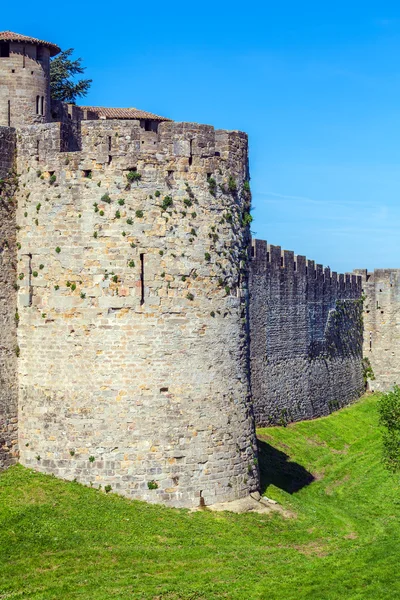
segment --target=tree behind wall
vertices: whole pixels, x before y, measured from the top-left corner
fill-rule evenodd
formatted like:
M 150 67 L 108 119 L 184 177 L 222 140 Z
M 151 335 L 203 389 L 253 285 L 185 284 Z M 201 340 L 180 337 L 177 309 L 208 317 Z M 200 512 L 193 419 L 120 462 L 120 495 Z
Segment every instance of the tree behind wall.
M 81 66 L 82 59 L 71 60 L 71 56 L 74 50 L 72 47 L 70 49 L 63 51 L 51 61 L 50 70 L 50 89 L 52 99 L 75 104 L 76 98 L 86 96 L 92 83 L 92 79 L 82 79 L 75 81 L 75 76 L 84 72 L 85 68 Z

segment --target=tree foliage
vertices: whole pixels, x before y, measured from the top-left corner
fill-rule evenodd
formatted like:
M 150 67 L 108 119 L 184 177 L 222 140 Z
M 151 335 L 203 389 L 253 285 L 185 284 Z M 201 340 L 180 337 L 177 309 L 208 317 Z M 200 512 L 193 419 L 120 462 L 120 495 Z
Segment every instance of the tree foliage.
M 380 424 L 384 427 L 383 441 L 384 451 L 384 461 L 385 465 L 389 470 L 394 472 L 400 470 L 400 387 L 395 385 L 393 391 L 384 394 L 378 404 L 378 408 L 380 420 Z
M 93 80 L 85 79 L 75 80 L 76 75 L 82 74 L 85 70 L 81 65 L 82 59 L 80 58 L 73 60 L 70 58 L 75 49 L 71 48 L 63 51 L 51 61 L 50 68 L 50 87 L 52 100 L 60 100 L 69 103 L 75 103 L 77 97 L 84 97 L 87 93 Z

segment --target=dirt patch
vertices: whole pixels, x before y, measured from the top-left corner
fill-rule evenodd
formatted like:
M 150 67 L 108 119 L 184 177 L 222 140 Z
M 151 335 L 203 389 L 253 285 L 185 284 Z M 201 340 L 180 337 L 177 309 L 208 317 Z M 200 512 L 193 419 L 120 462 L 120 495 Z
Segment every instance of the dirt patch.
M 253 512 L 261 514 L 267 514 L 278 513 L 287 518 L 294 518 L 298 515 L 290 511 L 285 509 L 276 502 L 266 497 L 262 497 L 258 494 L 252 494 L 251 496 L 228 502 L 218 503 L 205 507 L 202 510 L 208 510 L 214 512 L 228 511 L 239 514 Z M 193 510 L 200 510 L 202 509 L 200 508 Z

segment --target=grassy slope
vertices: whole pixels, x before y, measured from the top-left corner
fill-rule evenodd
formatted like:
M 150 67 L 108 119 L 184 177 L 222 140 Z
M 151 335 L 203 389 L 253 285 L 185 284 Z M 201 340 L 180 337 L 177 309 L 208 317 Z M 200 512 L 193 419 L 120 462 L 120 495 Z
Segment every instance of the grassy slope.
M 32 472 L 17 466 L 0 475 L 0 598 L 69 599 L 101 600 L 107 599 L 209 600 L 218 599 L 247 600 L 355 599 L 382 600 L 400 598 L 400 582 L 397 575 L 400 558 L 399 481 L 385 472 L 380 463 L 380 436 L 377 426 L 376 398 L 370 395 L 351 407 L 325 418 L 281 428 L 261 430 L 261 463 L 265 493 L 297 513 L 297 519 L 286 520 L 278 516 L 193 513 L 134 502 Z

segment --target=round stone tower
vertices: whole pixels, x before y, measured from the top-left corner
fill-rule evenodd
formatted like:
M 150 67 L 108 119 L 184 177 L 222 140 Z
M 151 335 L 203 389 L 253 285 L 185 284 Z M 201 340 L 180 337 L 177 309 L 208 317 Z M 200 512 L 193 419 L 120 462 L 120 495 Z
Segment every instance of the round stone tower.
M 0 126 L 16 127 L 22 125 L 48 122 L 50 114 L 50 90 L 49 79 L 50 57 L 57 55 L 60 51 L 59 47 L 51 43 L 34 38 L 4 30 L 0 35 Z

